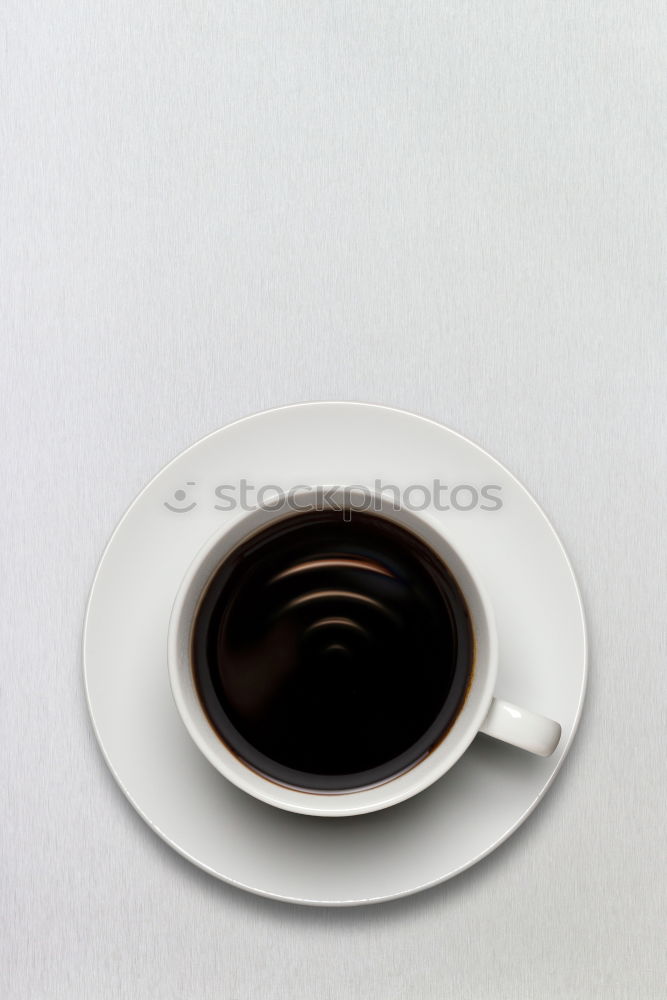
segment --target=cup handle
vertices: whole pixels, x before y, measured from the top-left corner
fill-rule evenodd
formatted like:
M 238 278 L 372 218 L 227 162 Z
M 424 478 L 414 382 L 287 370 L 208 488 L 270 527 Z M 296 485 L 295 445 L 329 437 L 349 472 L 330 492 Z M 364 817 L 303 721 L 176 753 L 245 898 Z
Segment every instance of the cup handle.
M 546 757 L 552 754 L 558 745 L 561 734 L 561 726 L 554 721 L 501 699 L 494 698 L 488 713 L 481 727 L 480 732 L 540 756 Z

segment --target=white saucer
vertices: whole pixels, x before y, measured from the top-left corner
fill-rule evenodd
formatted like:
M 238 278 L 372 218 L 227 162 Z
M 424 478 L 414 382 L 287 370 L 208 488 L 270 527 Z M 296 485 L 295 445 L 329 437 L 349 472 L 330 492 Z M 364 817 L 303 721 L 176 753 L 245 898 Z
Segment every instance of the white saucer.
M 349 905 L 387 900 L 435 885 L 464 870 L 493 850 L 523 822 L 549 787 L 570 746 L 580 716 L 586 681 L 586 639 L 583 612 L 575 578 L 559 539 L 535 501 L 502 465 L 470 441 L 434 422 L 391 408 L 355 403 L 306 403 L 256 414 L 213 433 L 178 456 L 149 483 L 122 518 L 105 550 L 93 584 L 84 627 L 84 675 L 91 718 L 105 759 L 126 796 L 149 825 L 178 852 L 208 872 L 243 889 L 278 899 L 318 905 Z M 485 485 L 501 486 L 502 509 L 439 512 L 454 543 L 479 574 L 496 610 L 500 649 L 498 695 L 559 721 L 564 733 L 555 754 L 545 760 L 480 735 L 450 773 L 415 798 L 382 812 L 345 819 L 324 819 L 284 812 L 255 800 L 228 783 L 208 762 L 191 741 L 177 713 L 170 690 L 166 659 L 166 634 L 171 607 L 180 580 L 199 546 L 223 522 L 214 488 L 244 480 L 253 485 L 372 484 L 378 478 L 404 489 L 408 484 Z M 459 507 L 468 506 L 472 493 L 461 490 L 457 496 Z

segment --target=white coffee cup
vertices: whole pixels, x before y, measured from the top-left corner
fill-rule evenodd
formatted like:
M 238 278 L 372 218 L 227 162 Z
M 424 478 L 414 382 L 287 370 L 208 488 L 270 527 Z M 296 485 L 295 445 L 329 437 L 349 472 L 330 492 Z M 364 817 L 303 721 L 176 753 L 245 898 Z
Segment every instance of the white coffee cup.
M 226 778 L 246 792 L 267 803 L 294 812 L 321 816 L 340 817 L 370 812 L 390 806 L 423 791 L 456 763 L 480 732 L 543 757 L 552 754 L 560 740 L 560 724 L 494 696 L 498 670 L 497 638 L 493 611 L 479 581 L 448 538 L 439 522 L 426 511 L 415 512 L 396 506 L 391 498 L 355 488 L 305 487 L 292 496 L 294 503 L 288 506 L 285 496 L 274 496 L 266 506 L 230 515 L 222 528 L 203 545 L 188 568 L 173 604 L 168 635 L 168 659 L 171 687 L 178 711 L 193 741 L 208 760 Z M 251 768 L 227 746 L 211 724 L 198 697 L 191 658 L 193 625 L 202 595 L 216 570 L 242 542 L 280 518 L 301 516 L 295 510 L 317 509 L 325 496 L 327 502 L 359 510 L 361 496 L 373 512 L 404 527 L 423 540 L 452 573 L 468 606 L 474 639 L 473 673 L 462 705 L 442 740 L 419 763 L 378 785 L 340 792 L 304 790 L 282 785 Z

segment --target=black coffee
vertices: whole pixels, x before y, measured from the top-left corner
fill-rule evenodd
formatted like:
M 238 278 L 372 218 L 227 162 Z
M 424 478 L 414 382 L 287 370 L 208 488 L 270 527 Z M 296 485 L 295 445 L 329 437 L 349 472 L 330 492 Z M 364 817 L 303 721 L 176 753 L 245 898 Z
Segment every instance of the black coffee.
M 426 545 L 409 531 L 378 515 L 355 512 L 347 522 L 339 511 L 292 514 L 255 534 L 227 558 L 209 583 L 198 610 L 193 631 L 193 665 L 198 693 L 209 719 L 227 746 L 256 771 L 283 785 L 332 792 L 381 783 L 416 764 L 440 741 L 462 705 L 472 671 L 473 643 L 467 606 L 454 579 Z

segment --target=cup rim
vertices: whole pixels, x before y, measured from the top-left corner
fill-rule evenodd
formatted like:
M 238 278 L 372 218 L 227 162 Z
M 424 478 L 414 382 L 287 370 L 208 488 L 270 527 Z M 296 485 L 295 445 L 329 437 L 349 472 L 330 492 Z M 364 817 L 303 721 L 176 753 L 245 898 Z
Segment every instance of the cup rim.
M 298 511 L 282 512 L 268 506 L 259 506 L 230 517 L 206 539 L 189 564 L 174 599 L 168 627 L 167 655 L 171 690 L 180 717 L 195 745 L 221 775 L 255 798 L 288 811 L 319 816 L 349 816 L 383 809 L 418 794 L 447 772 L 460 758 L 478 733 L 492 701 L 498 669 L 497 636 L 492 608 L 478 579 L 432 515 L 391 505 L 386 497 L 364 487 L 363 491 L 378 499 L 382 509 L 373 509 L 374 516 L 387 517 L 417 535 L 452 573 L 462 592 L 471 617 L 474 645 L 473 668 L 465 698 L 454 719 L 436 745 L 426 756 L 406 770 L 376 785 L 344 791 L 324 791 L 292 788 L 267 777 L 235 755 L 213 728 L 198 698 L 190 657 L 192 627 L 204 591 L 219 566 L 238 546 L 270 524 L 285 518 L 298 516 Z M 335 499 L 352 496 L 358 487 L 332 487 L 318 485 L 301 488 L 300 496 L 324 490 Z

